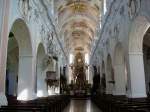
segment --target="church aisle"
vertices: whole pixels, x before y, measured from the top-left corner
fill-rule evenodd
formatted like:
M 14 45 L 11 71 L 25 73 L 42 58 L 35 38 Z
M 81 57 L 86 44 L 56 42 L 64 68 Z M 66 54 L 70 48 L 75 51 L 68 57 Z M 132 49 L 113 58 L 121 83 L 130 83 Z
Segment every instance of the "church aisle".
M 100 110 L 99 109 L 95 104 L 90 101 L 92 100 L 71 100 L 70 104 L 69 104 L 65 110 L 62 112 L 103 112 Z

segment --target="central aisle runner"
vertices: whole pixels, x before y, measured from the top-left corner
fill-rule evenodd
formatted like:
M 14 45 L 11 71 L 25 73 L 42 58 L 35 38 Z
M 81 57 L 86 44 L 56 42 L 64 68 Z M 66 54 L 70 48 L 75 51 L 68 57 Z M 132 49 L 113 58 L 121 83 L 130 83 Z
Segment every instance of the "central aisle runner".
M 91 100 L 71 100 L 70 104 L 69 104 L 65 110 L 62 112 L 103 112 L 101 111 L 100 111 L 96 105 L 91 102 Z

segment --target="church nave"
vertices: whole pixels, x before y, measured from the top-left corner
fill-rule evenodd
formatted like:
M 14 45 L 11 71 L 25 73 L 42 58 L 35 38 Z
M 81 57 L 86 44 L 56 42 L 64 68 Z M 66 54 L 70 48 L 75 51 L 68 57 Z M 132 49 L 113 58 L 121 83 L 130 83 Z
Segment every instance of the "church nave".
M 150 6 L 150 0 L 0 0 L 0 112 L 150 112 Z
M 65 108 L 63 112 L 102 112 L 93 102 L 92 103 L 90 99 L 79 99 L 81 100 L 77 99 L 72 99 L 68 106 Z

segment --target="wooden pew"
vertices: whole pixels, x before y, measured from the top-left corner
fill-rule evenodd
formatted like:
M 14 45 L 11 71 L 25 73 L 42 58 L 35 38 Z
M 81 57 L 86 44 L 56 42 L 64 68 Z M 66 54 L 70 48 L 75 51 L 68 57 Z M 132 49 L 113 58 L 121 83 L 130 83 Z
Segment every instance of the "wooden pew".
M 66 95 L 61 95 L 57 96 L 52 96 L 40 98 L 30 101 L 22 102 L 10 103 L 11 104 L 7 106 L 3 106 L 0 108 L 0 112 L 60 112 L 67 106 L 70 101 L 70 97 Z
M 13 107 L 2 107 L 0 110 L 0 112 L 19 112 L 17 111 L 22 112 L 49 112 L 44 109 L 39 107 L 31 107 L 17 106 L 18 107 L 15 106 Z
M 92 101 L 104 112 L 150 112 L 150 100 L 148 99 L 129 99 L 123 96 L 119 96 L 105 95 L 97 95 L 92 97 Z

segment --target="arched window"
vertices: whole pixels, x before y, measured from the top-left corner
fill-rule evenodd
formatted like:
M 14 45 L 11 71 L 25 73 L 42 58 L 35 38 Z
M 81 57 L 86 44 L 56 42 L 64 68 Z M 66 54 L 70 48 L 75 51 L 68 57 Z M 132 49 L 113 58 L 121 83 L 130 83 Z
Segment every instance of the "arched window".
M 73 64 L 74 56 L 75 55 L 71 54 L 69 56 L 69 63 L 72 64 Z
M 54 0 L 50 0 L 50 7 L 51 13 L 53 16 L 54 12 Z
M 104 16 L 107 11 L 107 0 L 103 0 L 103 12 Z

